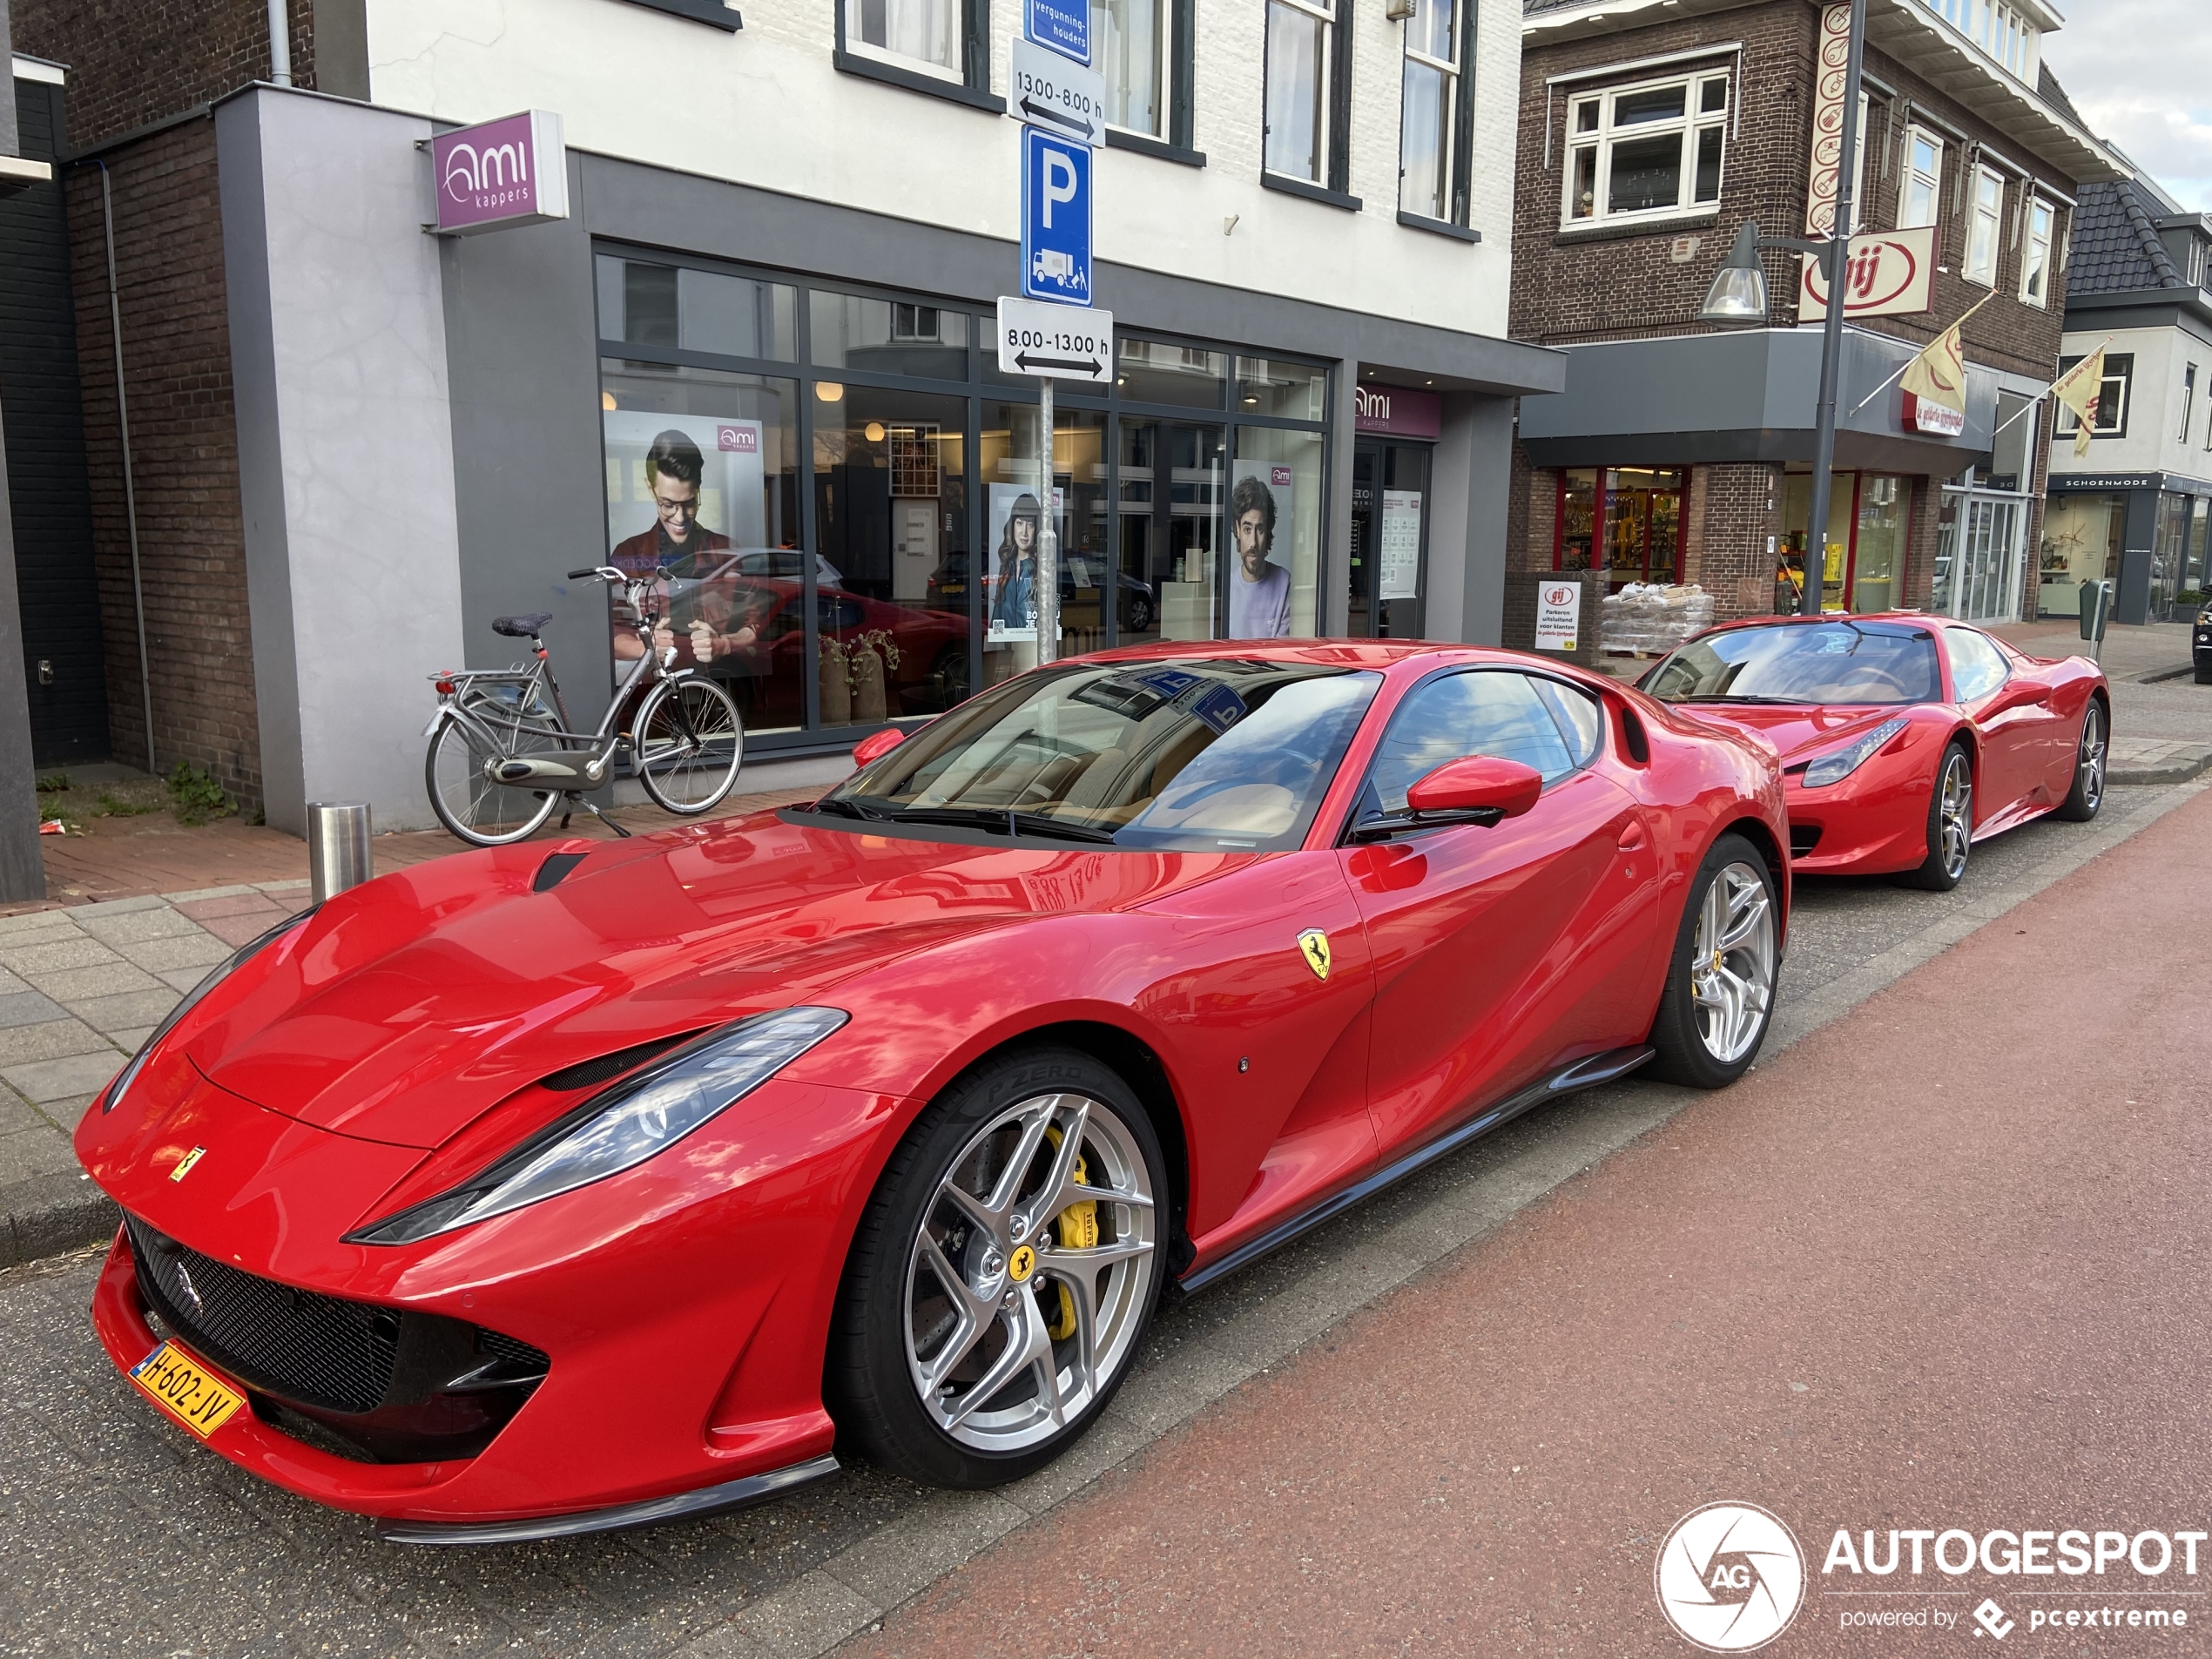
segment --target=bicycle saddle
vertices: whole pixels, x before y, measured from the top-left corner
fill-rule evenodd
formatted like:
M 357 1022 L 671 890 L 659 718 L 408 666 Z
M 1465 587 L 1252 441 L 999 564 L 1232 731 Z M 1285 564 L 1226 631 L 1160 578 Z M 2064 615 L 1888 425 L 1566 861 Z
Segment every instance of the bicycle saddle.
M 552 617 L 553 612 L 496 617 L 491 623 L 492 631 L 500 635 L 518 637 L 536 637 Z

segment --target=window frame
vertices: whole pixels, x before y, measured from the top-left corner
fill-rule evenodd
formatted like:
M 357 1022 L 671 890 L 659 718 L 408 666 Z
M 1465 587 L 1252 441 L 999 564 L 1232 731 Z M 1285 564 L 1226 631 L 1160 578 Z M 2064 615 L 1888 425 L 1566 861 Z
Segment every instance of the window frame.
M 1963 625 L 1953 625 L 1945 629 L 1945 665 L 1953 701 L 1963 706 L 1971 702 L 1980 702 L 2001 691 L 2013 677 L 2013 668 L 2012 659 L 1998 641 L 1977 628 Z M 1960 698 L 1955 655 L 1956 642 L 1962 635 L 1972 636 L 1980 645 L 1988 649 L 1997 662 L 2001 673 L 1994 684 L 1971 698 Z
M 959 38 L 962 67 L 958 73 L 921 59 L 852 39 L 848 33 L 848 14 L 862 0 L 833 0 L 834 27 L 833 66 L 840 71 L 968 105 L 992 113 L 1004 113 L 1005 101 L 989 90 L 990 0 L 948 0 L 960 8 Z
M 1917 124 L 1908 124 L 1905 132 L 1896 224 L 1898 230 L 1941 225 L 1942 189 L 1948 143 L 1940 134 Z M 1927 218 L 1907 219 L 1913 187 L 1925 182 L 1927 192 Z M 1916 164 L 1914 149 L 1921 142 L 1932 146 L 1934 153 L 1933 172 L 1924 172 Z
M 2182 411 L 2178 442 L 2185 446 L 2188 439 L 2198 368 L 2198 364 L 2188 361 L 2185 366 L 2182 386 Z
M 2055 275 L 2054 253 L 2057 212 L 2055 206 L 2038 193 L 2030 193 L 2025 210 L 2026 222 L 2018 293 L 2022 302 L 2046 309 L 2050 308 L 2053 281 Z M 2032 293 L 2031 277 L 2040 274 L 2042 293 Z
M 2097 424 L 2091 430 L 2091 439 L 2125 438 L 2131 408 L 2134 355 L 2132 352 L 2106 354 L 2104 375 L 2101 381 Z M 2063 403 L 2055 404 L 2053 436 L 2072 436 L 2078 431 L 2080 422 Z M 2087 353 L 2060 357 L 2057 371 L 2061 377 L 2082 361 Z M 2118 383 L 2119 395 L 2115 401 L 2103 395 L 2104 388 Z M 2212 448 L 2212 434 L 2208 434 L 2208 448 Z M 2111 424 L 2105 423 L 2109 414 Z
M 1353 37 L 1353 0 L 1264 0 L 1261 175 L 1262 185 L 1359 211 L 1363 204 L 1348 192 L 1351 44 Z M 1267 111 L 1271 102 L 1272 54 L 1268 43 L 1278 4 L 1306 15 L 1321 23 L 1322 63 L 1316 69 L 1321 84 L 1315 89 L 1322 126 L 1315 138 L 1321 177 L 1309 178 L 1277 170 L 1269 164 Z
M 1727 182 L 1729 125 L 1736 112 L 1732 69 L 1691 70 L 1577 93 L 1566 100 L 1560 230 L 1567 232 L 1717 216 Z M 1681 141 L 1676 196 L 1671 206 L 1614 211 L 1608 207 L 1616 145 L 1664 136 L 1678 131 Z M 1618 128 L 1613 115 L 1621 98 L 1679 87 L 1683 91 L 1683 115 Z M 1700 138 L 1709 129 L 1720 133 L 1720 171 L 1710 199 L 1699 199 L 1696 176 Z M 1593 155 L 1591 212 L 1575 213 L 1577 166 L 1584 154 Z M 1706 86 L 1716 82 L 1723 88 L 1721 106 L 1711 111 L 1702 107 Z M 1595 126 L 1580 129 L 1581 112 L 1595 104 L 1598 111 Z
M 1413 48 L 1413 18 L 1403 23 L 1405 43 L 1401 53 L 1398 190 L 1396 204 L 1401 223 L 1467 229 L 1470 226 L 1473 131 L 1474 41 L 1477 9 L 1473 0 L 1441 0 L 1453 10 L 1453 61 L 1449 63 Z M 1404 66 L 1408 62 L 1434 70 L 1446 76 L 1447 99 L 1441 116 L 1444 172 L 1444 212 L 1442 217 L 1406 206 L 1405 197 L 1407 111 Z M 1438 0 L 1417 0 L 1417 4 L 1435 4 Z
M 1977 163 L 1973 172 L 1966 215 L 1966 239 L 1960 273 L 1965 280 L 1994 289 L 2000 276 L 2006 183 L 2005 174 L 1986 163 Z M 1978 268 L 1975 258 L 1978 237 L 1986 227 L 1987 233 L 1987 266 L 1986 273 Z M 1986 183 L 1996 185 L 1996 197 L 1993 209 L 1985 211 L 1981 186 Z

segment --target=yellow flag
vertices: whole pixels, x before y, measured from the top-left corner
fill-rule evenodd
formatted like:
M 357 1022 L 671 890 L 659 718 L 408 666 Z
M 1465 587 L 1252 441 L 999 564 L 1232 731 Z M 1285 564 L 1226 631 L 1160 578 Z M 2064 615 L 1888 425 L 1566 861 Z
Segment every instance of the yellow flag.
M 2095 421 L 2104 374 L 2105 348 L 2101 346 L 2054 383 L 2052 392 L 2060 403 L 2076 415 L 2078 425 L 2074 438 L 2074 455 L 2078 459 L 2088 450 Z
M 1899 381 L 1903 389 L 1916 395 L 1923 402 L 1934 404 L 1964 415 L 1966 374 L 1959 325 L 1956 323 L 1929 343 L 1906 367 Z

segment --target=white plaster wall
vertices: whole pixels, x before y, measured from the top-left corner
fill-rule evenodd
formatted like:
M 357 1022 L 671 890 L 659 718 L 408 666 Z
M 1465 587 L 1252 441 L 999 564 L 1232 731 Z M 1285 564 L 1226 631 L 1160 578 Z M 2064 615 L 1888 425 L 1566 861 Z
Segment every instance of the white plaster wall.
M 2132 353 L 2135 358 L 2127 436 L 2095 439 L 2087 455 L 2075 460 L 2072 433 L 2054 440 L 2049 463 L 2054 473 L 2170 471 L 2201 478 L 2212 476 L 2212 450 L 2206 448 L 2207 421 L 2212 420 L 2212 344 L 2178 327 L 2068 332 L 2062 337 L 2061 354 L 2068 357 L 2090 353 L 2103 342 L 2107 354 Z M 2183 370 L 2192 361 L 2197 370 L 2187 439 L 2181 435 Z
M 571 146 L 1011 240 L 1018 238 L 1017 125 L 1012 120 L 835 71 L 832 0 L 745 0 L 743 30 L 733 36 L 614 0 L 368 0 L 372 97 L 381 104 L 465 124 L 535 106 L 559 111 Z M 1202 170 L 1112 149 L 1101 152 L 1095 235 L 1102 260 L 1496 337 L 1506 332 L 1519 34 L 1517 12 L 1495 4 L 1478 16 L 1473 222 L 1485 239 L 1474 246 L 1395 223 L 1402 30 L 1369 0 L 1356 17 L 1351 191 L 1366 204 L 1357 214 L 1260 186 L 1264 0 L 1197 0 L 1194 145 L 1209 158 Z M 1000 0 L 993 10 L 993 91 L 1003 96 L 1019 4 Z
M 450 415 L 437 243 L 421 231 L 423 120 L 330 99 L 264 90 L 224 108 L 220 140 L 242 470 L 248 501 L 247 550 L 263 739 L 291 752 L 265 757 L 270 823 L 299 833 L 310 800 L 367 799 L 379 829 L 428 826 L 421 729 L 435 703 L 425 676 L 463 661 Z M 252 246 L 250 221 L 258 205 L 261 244 Z M 248 237 L 230 239 L 233 209 Z

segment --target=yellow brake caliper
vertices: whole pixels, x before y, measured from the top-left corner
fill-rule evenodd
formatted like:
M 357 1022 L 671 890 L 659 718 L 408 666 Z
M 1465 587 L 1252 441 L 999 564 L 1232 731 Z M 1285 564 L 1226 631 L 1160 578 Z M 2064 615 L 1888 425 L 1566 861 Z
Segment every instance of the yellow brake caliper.
M 1069 1205 L 1054 1218 L 1057 1242 L 1062 1249 L 1091 1249 L 1098 1244 L 1099 1233 L 1096 1201 L 1081 1201 Z M 1076 1314 L 1072 1293 L 1064 1282 L 1055 1282 L 1059 1304 L 1057 1317 L 1048 1327 L 1048 1335 L 1056 1341 L 1075 1334 Z M 1073 1181 L 1079 1185 L 1087 1185 L 1086 1162 L 1078 1156 L 1073 1170 Z M 1062 1133 L 1056 1126 L 1048 1130 L 1047 1134 L 1055 1149 L 1062 1142 Z

